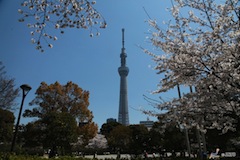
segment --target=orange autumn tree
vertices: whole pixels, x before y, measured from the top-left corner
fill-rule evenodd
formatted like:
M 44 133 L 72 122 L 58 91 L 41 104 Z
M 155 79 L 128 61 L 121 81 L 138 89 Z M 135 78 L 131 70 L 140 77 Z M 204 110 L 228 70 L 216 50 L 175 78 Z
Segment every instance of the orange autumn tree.
M 58 82 L 49 85 L 43 81 L 36 91 L 36 96 L 30 103 L 31 106 L 37 106 L 30 110 L 26 110 L 24 114 L 25 117 L 38 117 L 37 124 L 39 126 L 39 122 L 44 127 L 35 127 L 38 128 L 42 128 L 43 131 L 40 132 L 39 133 L 43 134 L 42 143 L 44 147 L 49 147 L 53 148 L 60 147 L 65 148 L 63 147 L 69 148 L 70 143 L 73 143 L 77 141 L 77 137 L 82 137 L 83 141 L 87 143 L 89 139 L 93 138 L 97 132 L 97 125 L 93 121 L 93 116 L 92 112 L 88 109 L 89 103 L 89 92 L 84 90 L 77 85 L 70 81 L 66 85 L 62 85 Z M 68 117 L 69 121 L 64 120 L 64 118 L 58 118 L 60 117 Z M 44 131 L 44 129 L 46 130 L 51 128 L 52 132 Z M 67 135 L 67 138 L 65 135 L 61 140 L 62 134 L 63 133 Z M 76 124 L 85 124 L 80 126 Z M 70 129 L 68 133 L 65 131 Z M 56 141 L 57 138 L 60 141 Z M 53 131 L 56 130 L 57 132 Z

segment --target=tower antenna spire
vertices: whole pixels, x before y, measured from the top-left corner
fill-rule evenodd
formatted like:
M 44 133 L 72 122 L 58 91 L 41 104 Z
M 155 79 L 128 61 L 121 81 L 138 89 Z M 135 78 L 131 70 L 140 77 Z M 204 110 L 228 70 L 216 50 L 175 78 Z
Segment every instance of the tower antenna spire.
M 124 28 L 122 28 L 122 48 L 124 48 Z

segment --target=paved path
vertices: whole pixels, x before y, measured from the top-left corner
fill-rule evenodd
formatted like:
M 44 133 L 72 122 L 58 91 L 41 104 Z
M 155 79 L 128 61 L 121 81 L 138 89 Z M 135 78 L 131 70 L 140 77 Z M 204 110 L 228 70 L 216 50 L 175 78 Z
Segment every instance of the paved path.
M 95 154 L 95 158 L 100 159 L 112 159 L 110 158 L 115 159 L 117 158 L 117 154 L 111 154 L 109 155 L 96 155 Z M 128 154 L 121 154 L 121 158 L 125 158 L 130 159 L 130 155 Z M 92 159 L 94 156 L 94 155 L 86 155 L 83 157 Z

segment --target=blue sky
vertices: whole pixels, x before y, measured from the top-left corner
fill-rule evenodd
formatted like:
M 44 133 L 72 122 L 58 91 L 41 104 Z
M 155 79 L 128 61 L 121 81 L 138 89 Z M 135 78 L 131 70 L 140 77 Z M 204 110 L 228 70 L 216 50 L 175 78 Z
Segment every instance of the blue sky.
M 31 108 L 27 105 L 35 96 L 35 91 L 43 80 L 49 84 L 59 81 L 62 85 L 69 81 L 72 81 L 84 89 L 90 91 L 90 104 L 89 109 L 94 113 L 94 120 L 100 128 L 103 123 L 105 123 L 107 118 L 118 118 L 119 96 L 120 78 L 117 70 L 120 65 L 121 39 L 121 29 L 125 27 L 125 45 L 127 56 L 127 65 L 130 70 L 128 77 L 128 93 L 130 124 L 136 124 L 142 120 L 146 120 L 148 116 L 152 121 L 156 119 L 143 114 L 138 110 L 139 108 L 152 109 L 143 98 L 143 94 L 153 98 L 162 97 L 167 99 L 178 94 L 175 91 L 159 95 L 152 95 L 149 93 L 157 88 L 157 84 L 160 78 L 152 68 L 155 64 L 152 62 L 151 57 L 142 52 L 136 45 L 140 45 L 148 49 L 155 48 L 146 40 L 150 26 L 145 22 L 148 18 L 142 7 L 144 7 L 152 18 L 158 20 L 158 23 L 169 19 L 169 14 L 166 10 L 167 7 L 171 7 L 170 1 L 162 0 L 98 0 L 95 6 L 99 12 L 101 12 L 108 24 L 108 28 L 100 30 L 101 36 L 90 38 L 88 30 L 76 29 L 68 30 L 62 35 L 57 35 L 58 39 L 54 44 L 53 49 L 47 48 L 43 54 L 35 50 L 35 46 L 31 44 L 30 39 L 31 39 L 30 32 L 25 23 L 18 23 L 20 16 L 17 11 L 20 4 L 15 0 L 0 0 L 0 54 L 1 60 L 5 66 L 8 76 L 16 79 L 16 86 L 23 84 L 28 84 L 33 87 L 25 101 L 24 109 Z M 26 123 L 31 119 L 22 118 L 20 123 Z M 20 97 L 16 100 L 20 103 Z

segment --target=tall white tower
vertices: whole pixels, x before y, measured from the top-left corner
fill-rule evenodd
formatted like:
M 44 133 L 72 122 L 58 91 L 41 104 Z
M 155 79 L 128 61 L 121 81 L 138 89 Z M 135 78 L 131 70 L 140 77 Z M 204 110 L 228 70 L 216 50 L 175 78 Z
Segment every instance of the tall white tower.
M 127 66 L 126 65 L 126 60 L 127 54 L 125 53 L 124 42 L 124 29 L 122 29 L 122 47 L 120 56 L 121 60 L 121 65 L 118 69 L 118 70 L 120 77 L 120 92 L 119 107 L 118 122 L 126 126 L 129 125 L 129 121 L 128 106 L 127 86 L 127 76 L 129 72 L 129 70 Z

